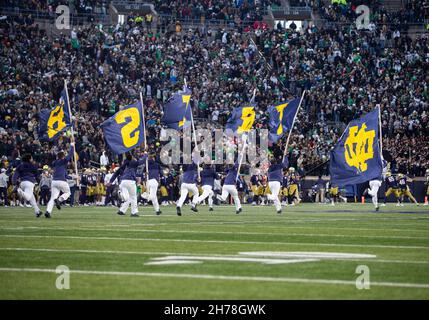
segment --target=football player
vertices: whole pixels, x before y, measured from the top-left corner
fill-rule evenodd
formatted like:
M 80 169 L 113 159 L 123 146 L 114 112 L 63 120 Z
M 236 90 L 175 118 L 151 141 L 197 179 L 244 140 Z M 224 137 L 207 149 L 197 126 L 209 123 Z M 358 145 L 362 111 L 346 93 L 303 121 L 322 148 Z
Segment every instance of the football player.
M 393 193 L 393 194 L 397 200 L 397 206 L 400 206 L 400 190 L 398 186 L 398 182 L 395 176 L 392 175 L 390 171 L 389 170 L 386 174 L 386 184 L 388 189 L 387 190 L 385 194 L 385 195 L 384 203 L 386 203 L 388 197 Z
M 410 182 L 413 181 L 403 174 L 399 173 L 401 174 L 398 174 L 398 185 L 400 190 L 401 202 L 402 207 L 403 205 L 403 201 L 405 197 L 407 197 L 413 202 L 418 205 L 419 205 L 415 198 L 414 197 L 411 193 L 411 192 L 407 183 L 409 180 Z

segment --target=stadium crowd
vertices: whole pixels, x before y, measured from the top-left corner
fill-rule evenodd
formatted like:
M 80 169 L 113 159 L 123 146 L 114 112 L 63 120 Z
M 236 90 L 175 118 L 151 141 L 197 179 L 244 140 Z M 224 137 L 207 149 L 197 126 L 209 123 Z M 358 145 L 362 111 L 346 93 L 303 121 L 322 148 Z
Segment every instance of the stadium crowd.
M 307 91 L 288 150 L 291 166 L 295 166 L 301 175 L 326 173 L 329 152 L 344 129 L 346 123 L 379 105 L 382 111 L 383 147 L 393 170 L 421 177 L 429 166 L 429 132 L 428 79 L 429 47 L 427 38 L 412 40 L 404 34 L 397 24 L 385 21 L 382 6 L 369 31 L 357 31 L 349 24 L 331 24 L 323 28 L 311 26 L 302 31 L 289 29 L 263 30 L 259 28 L 233 31 L 200 28 L 170 32 L 149 31 L 131 19 L 124 26 L 84 27 L 73 30 L 70 38 L 64 36 L 52 39 L 30 21 L 10 18 L 0 21 L 1 36 L 0 55 L 2 69 L 0 80 L 0 151 L 3 168 L 14 167 L 24 153 L 31 153 L 36 161 L 42 165 L 51 163 L 60 149 L 69 150 L 68 132 L 55 143 L 40 142 L 38 131 L 38 112 L 44 108 L 51 108 L 58 101 L 64 78 L 68 80 L 77 137 L 80 170 L 99 167 L 103 153 L 110 159 L 106 167 L 119 161 L 108 149 L 104 141 L 100 123 L 123 107 L 138 98 L 139 91 L 143 92 L 147 115 L 150 145 L 159 145 L 161 106 L 182 84 L 185 77 L 192 92 L 192 103 L 197 126 L 211 129 L 224 127 L 232 108 L 250 99 L 254 87 L 258 89 L 256 96 L 257 107 L 256 128 L 262 129 L 268 126 L 267 106 Z M 191 1 L 190 5 L 214 12 L 226 12 L 231 1 L 225 1 L 213 7 L 210 1 Z M 338 6 L 325 10 L 325 17 L 331 21 L 349 21 L 349 14 Z M 260 1 L 260 5 L 268 5 L 273 1 Z M 277 147 L 282 150 L 284 139 Z

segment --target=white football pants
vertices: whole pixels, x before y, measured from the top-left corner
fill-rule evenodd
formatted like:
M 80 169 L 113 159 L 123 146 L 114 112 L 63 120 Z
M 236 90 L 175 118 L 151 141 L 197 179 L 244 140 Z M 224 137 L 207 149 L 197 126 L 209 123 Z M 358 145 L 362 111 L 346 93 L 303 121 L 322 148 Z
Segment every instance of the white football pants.
M 268 200 L 269 200 L 273 201 L 277 211 L 281 210 L 281 203 L 278 196 L 280 191 L 281 186 L 280 182 L 276 181 L 270 181 L 269 184 L 269 188 L 271 192 L 272 193 L 267 195 Z
M 23 198 L 30 203 L 34 210 L 36 214 L 41 211 L 40 210 L 37 204 L 34 194 L 34 183 L 33 183 L 29 181 L 22 181 L 20 184 L 20 189 L 18 189 L 18 192 L 22 198 Z
M 221 201 L 226 201 L 228 195 L 231 195 L 234 201 L 234 203 L 237 211 L 238 210 L 241 208 L 240 198 L 239 200 L 237 189 L 235 185 L 223 185 L 222 189 L 222 193 L 220 197 L 223 200 Z
M 189 192 L 192 192 L 193 196 L 192 203 L 194 206 L 198 203 L 199 192 L 197 187 L 195 183 L 190 184 L 188 183 L 182 183 L 181 186 L 180 193 L 180 197 L 176 205 L 181 208 Z
M 383 183 L 379 180 L 373 180 L 369 182 L 370 190 L 369 188 L 368 194 L 372 197 L 372 201 L 375 207 L 379 206 L 378 205 L 378 191 L 382 184 Z
M 206 199 L 207 197 L 208 199 L 208 203 L 209 207 L 212 207 L 213 205 L 213 197 L 214 193 L 211 185 L 204 185 L 202 186 L 203 192 L 198 198 L 198 203 L 200 203 Z
M 159 184 L 157 180 L 155 179 L 149 179 L 147 183 L 149 194 L 148 200 L 152 202 L 154 209 L 156 212 L 159 211 L 159 205 L 157 195 L 158 186 Z
M 126 210 L 127 212 L 129 206 L 131 205 L 131 214 L 138 214 L 137 197 L 136 182 L 131 180 L 122 180 L 119 186 L 120 188 L 122 199 L 125 201 L 121 204 L 120 211 L 126 214 Z
M 67 182 L 65 181 L 58 180 L 54 180 L 52 181 L 51 190 L 51 196 L 49 201 L 47 205 L 47 212 L 51 213 L 54 205 L 54 200 L 58 198 L 60 202 L 64 201 L 68 199 L 70 195 L 70 188 Z M 59 197 L 60 192 L 64 193 Z

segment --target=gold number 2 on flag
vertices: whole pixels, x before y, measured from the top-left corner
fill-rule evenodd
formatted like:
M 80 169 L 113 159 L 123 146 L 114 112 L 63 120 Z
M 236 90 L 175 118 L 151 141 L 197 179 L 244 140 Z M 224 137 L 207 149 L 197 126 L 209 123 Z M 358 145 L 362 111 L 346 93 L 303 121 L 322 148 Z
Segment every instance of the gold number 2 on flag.
M 242 114 L 241 118 L 243 121 L 242 125 L 239 127 L 238 127 L 237 131 L 238 133 L 247 132 L 250 130 L 254 122 L 255 118 L 255 112 L 253 107 L 244 107 L 242 110 Z
M 119 124 L 125 123 L 127 118 L 131 118 L 131 121 L 121 128 L 121 133 L 123 143 L 125 147 L 129 148 L 135 145 L 139 142 L 140 130 L 135 131 L 140 125 L 140 111 L 136 108 L 131 108 L 120 111 L 116 114 L 115 121 Z

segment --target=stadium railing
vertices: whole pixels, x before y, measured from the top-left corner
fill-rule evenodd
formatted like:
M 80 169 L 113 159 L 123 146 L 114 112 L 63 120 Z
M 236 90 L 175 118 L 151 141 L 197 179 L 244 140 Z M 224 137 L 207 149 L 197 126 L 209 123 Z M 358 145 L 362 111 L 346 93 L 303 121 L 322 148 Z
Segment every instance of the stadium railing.
M 30 15 L 33 19 L 38 20 L 46 20 L 53 23 L 58 15 L 54 12 L 30 9 L 24 9 L 17 7 L 0 7 L 0 15 L 13 17 L 21 15 L 25 16 Z M 101 23 L 106 24 L 110 22 L 110 18 L 108 14 L 96 13 L 70 13 L 70 25 L 81 25 L 87 23 Z

